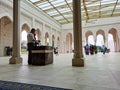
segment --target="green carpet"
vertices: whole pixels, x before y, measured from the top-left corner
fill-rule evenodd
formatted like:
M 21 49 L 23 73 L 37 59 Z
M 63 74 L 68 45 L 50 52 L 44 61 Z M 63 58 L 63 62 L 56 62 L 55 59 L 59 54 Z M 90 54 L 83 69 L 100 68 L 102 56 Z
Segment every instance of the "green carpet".
M 0 90 L 71 90 L 73 89 L 62 88 L 49 86 L 39 85 L 32 84 L 22 83 L 17 82 L 5 81 L 0 80 Z

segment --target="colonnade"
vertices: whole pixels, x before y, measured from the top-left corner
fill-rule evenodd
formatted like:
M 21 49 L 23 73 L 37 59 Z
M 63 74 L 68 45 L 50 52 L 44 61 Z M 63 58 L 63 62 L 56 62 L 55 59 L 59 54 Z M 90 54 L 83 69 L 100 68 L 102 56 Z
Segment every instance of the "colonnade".
M 72 66 L 84 66 L 84 63 L 82 51 L 82 43 L 81 45 L 82 39 L 82 31 L 81 16 L 81 0 L 73 0 L 73 23 L 74 29 L 73 27 L 74 31 L 73 29 L 74 37 L 74 54 L 72 62 Z M 10 62 L 8 63 L 13 64 L 22 63 L 22 59 L 20 55 L 20 33 L 19 35 L 20 31 L 20 0 L 13 0 L 13 54 L 11 58 L 10 57 Z

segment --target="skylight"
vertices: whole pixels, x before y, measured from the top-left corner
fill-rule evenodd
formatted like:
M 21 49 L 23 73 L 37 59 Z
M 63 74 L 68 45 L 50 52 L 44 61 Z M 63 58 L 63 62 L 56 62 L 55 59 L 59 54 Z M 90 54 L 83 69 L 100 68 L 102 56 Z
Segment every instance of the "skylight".
M 120 16 L 120 0 L 82 0 L 81 3 L 82 20 L 84 20 L 88 21 L 88 19 L 106 18 L 107 17 Z M 29 1 L 34 5 L 38 7 L 38 8 L 42 10 L 47 14 L 49 15 L 61 24 L 73 23 L 71 22 L 73 22 L 72 18 L 73 20 L 73 12 L 72 1 L 74 0 L 27 0 Z

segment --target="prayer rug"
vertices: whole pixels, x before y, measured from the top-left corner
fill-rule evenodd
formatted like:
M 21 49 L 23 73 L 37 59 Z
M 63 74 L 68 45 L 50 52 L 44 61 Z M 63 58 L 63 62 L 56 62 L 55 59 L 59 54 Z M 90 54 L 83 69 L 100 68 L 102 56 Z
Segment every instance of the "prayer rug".
M 74 90 L 72 89 L 62 88 L 49 86 L 39 85 L 32 84 L 22 83 L 17 82 L 5 81 L 0 80 L 0 90 Z

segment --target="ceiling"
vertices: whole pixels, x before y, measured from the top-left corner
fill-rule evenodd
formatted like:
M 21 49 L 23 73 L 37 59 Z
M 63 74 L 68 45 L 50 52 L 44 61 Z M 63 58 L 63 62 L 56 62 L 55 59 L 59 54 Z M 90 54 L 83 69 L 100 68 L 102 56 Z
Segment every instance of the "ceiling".
M 120 0 L 81 0 L 81 8 L 82 16 L 82 20 L 85 20 L 87 22 L 92 19 L 97 20 L 99 18 L 115 17 L 120 16 Z M 57 21 L 61 24 L 63 24 L 72 23 L 73 21 L 73 15 L 72 0 L 27 0 L 29 1 L 40 9 L 42 10 Z

